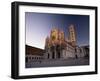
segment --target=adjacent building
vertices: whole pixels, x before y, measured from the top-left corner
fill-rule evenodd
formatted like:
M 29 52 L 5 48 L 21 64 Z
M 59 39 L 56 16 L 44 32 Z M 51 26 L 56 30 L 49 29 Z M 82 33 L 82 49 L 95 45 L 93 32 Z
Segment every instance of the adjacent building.
M 26 46 L 26 56 L 25 54 L 26 58 L 25 61 L 28 62 L 36 62 L 43 59 L 44 50 L 39 48 L 34 47 L 26 45 L 25 48 Z

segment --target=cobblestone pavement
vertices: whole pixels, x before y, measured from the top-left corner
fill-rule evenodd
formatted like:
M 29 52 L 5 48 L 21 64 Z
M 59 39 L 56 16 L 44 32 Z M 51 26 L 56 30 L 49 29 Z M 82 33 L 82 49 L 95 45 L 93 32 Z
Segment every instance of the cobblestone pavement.
M 74 66 L 85 65 L 89 65 L 89 59 L 87 58 L 77 58 L 79 59 L 72 58 L 74 59 L 71 58 L 69 59 L 62 59 L 58 60 L 60 59 L 52 60 L 41 60 L 36 62 L 32 62 L 26 63 L 26 68 L 30 68 L 41 67 L 55 67 L 58 66 L 56 67 L 61 66 Z

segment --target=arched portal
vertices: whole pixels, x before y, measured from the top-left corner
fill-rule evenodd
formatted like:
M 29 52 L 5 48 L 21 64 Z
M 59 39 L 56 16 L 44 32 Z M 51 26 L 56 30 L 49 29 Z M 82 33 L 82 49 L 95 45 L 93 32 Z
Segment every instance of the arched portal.
M 48 57 L 47 57 L 49 60 L 50 56 L 48 52 Z
M 55 55 L 54 51 L 52 54 L 52 59 L 54 59 Z
M 60 52 L 58 52 L 58 58 L 60 58 Z

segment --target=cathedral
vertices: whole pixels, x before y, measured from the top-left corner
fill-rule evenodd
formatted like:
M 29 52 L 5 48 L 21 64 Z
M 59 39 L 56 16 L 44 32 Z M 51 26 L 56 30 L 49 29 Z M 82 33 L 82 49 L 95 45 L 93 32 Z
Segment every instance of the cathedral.
M 83 57 L 84 55 L 84 49 L 83 49 L 77 45 L 77 41 L 76 34 L 75 26 L 74 25 L 70 25 L 68 29 L 68 37 L 65 37 L 65 33 L 63 31 L 56 28 L 52 29 L 49 37 L 48 35 L 45 42 L 45 49 L 44 58 L 47 59 L 61 59 L 74 58 Z M 67 30 L 66 31 L 67 33 Z

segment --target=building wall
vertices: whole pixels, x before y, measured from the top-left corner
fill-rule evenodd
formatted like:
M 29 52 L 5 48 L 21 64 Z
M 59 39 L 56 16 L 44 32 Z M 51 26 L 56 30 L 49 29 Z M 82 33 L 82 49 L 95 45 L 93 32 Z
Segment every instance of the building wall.
M 75 56 L 75 48 L 69 44 L 67 42 L 67 44 L 64 50 L 63 51 L 63 58 L 65 59 L 70 58 L 74 58 Z
M 35 55 L 31 55 L 27 54 L 26 56 L 26 60 L 25 58 L 26 62 L 36 62 L 43 59 L 43 56 Z
M 75 52 L 78 57 L 85 57 L 87 55 L 88 57 L 89 53 L 89 48 L 90 47 L 86 48 L 88 46 L 83 46 L 81 47 L 76 47 L 76 52 Z

